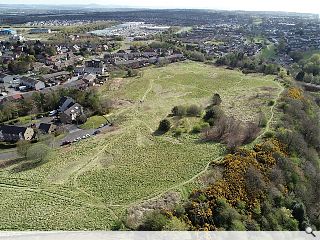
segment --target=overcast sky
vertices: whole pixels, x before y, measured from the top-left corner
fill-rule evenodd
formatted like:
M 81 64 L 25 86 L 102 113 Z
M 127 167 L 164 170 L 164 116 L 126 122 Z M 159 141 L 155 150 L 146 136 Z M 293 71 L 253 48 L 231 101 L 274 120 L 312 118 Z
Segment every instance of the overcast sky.
M 280 11 L 299 12 L 320 13 L 320 0 L 56 0 L 52 1 L 48 0 L 12 0 L 8 1 L 0 0 L 0 3 L 9 4 L 46 4 L 92 4 L 113 5 L 135 7 L 162 8 L 187 8 L 214 9 L 237 10 L 251 10 Z

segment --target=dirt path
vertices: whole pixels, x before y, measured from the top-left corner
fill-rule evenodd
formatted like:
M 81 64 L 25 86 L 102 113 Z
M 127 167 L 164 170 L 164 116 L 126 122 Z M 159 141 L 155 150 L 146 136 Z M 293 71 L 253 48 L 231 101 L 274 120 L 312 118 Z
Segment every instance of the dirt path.
M 212 161 L 208 162 L 204 169 L 205 170 L 203 170 L 195 175 L 191 178 L 183 182 L 177 184 L 163 191 L 158 192 L 149 196 L 138 200 L 134 202 L 129 204 L 119 205 L 108 205 L 106 206 L 113 207 L 123 207 L 128 208 L 139 204 L 145 202 L 155 200 L 159 198 L 168 192 L 182 187 L 185 185 L 190 183 L 194 181 L 206 172 L 207 172 L 212 162 L 216 162 L 222 159 L 224 157 L 218 157 Z
M 149 87 L 145 92 L 143 96 L 140 101 L 142 102 L 145 101 L 145 100 L 147 96 L 151 91 L 152 90 L 154 81 L 155 81 L 153 77 L 150 81 L 150 86 Z M 158 81 L 160 78 L 160 76 L 158 76 L 157 79 Z
M 172 190 L 177 189 L 185 185 L 194 181 L 206 172 L 207 172 L 212 162 L 211 160 L 206 166 L 205 169 L 200 172 L 188 180 L 173 186 L 169 188 L 164 191 L 156 193 L 156 195 L 151 197 L 140 199 L 140 200 L 130 204 L 127 206 L 133 206 L 143 202 L 155 200 L 162 196 L 166 193 Z M 263 136 L 266 132 L 270 130 L 270 125 L 274 117 L 274 110 L 281 96 L 281 95 L 285 89 L 279 82 L 276 83 L 280 86 L 280 90 L 277 95 L 277 96 L 273 105 L 270 109 L 271 113 L 271 115 L 267 122 L 266 126 L 264 130 L 255 140 L 256 141 Z M 219 157 L 214 160 L 215 162 L 220 160 L 224 157 Z M 241 79 L 237 84 L 241 83 L 243 79 L 241 77 Z
M 285 89 L 281 84 L 282 83 L 277 82 L 277 83 L 279 86 L 281 90 L 278 92 L 277 96 L 274 101 L 274 104 L 271 106 L 270 111 L 271 111 L 271 115 L 266 124 L 266 126 L 263 132 L 255 139 L 254 143 L 259 139 L 263 137 L 264 136 L 266 132 L 268 132 L 270 129 L 271 122 L 273 121 L 275 113 L 274 112 L 275 107 L 276 107 L 279 100 L 281 96 Z

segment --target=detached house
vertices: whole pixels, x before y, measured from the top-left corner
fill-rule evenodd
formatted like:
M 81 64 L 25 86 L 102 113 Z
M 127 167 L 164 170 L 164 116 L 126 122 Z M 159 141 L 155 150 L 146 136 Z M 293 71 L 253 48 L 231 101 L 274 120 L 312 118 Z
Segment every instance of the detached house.
M 68 97 L 62 97 L 59 104 L 59 109 L 58 109 L 60 113 L 59 115 L 60 117 L 60 121 L 65 124 L 69 124 L 77 120 L 77 118 L 84 114 L 83 109 L 83 107 L 79 104 L 75 102 L 72 98 Z
M 97 74 L 103 75 L 105 71 L 104 64 L 102 61 L 98 60 L 87 60 L 89 61 L 85 61 L 85 65 L 84 72 L 88 73 Z
M 45 87 L 45 86 L 44 82 L 37 80 L 34 79 L 29 77 L 22 77 L 21 80 L 21 85 L 23 85 L 30 89 L 39 90 L 44 89 Z
M 1 125 L 0 128 L 0 141 L 11 142 L 16 142 L 20 140 L 26 140 L 30 141 L 33 138 L 34 134 L 35 134 L 33 129 L 31 128 L 22 127 L 7 125 Z

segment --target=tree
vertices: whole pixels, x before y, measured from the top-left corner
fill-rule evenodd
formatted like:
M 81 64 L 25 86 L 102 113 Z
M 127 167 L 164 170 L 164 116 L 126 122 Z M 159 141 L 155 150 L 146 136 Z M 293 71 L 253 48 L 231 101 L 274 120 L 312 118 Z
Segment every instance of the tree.
M 223 117 L 224 116 L 224 112 L 222 110 L 219 106 L 210 106 L 207 110 L 203 118 L 206 122 L 208 122 L 211 126 L 214 125 L 214 122 L 219 119 Z
M 147 215 L 143 223 L 139 228 L 139 230 L 148 231 L 159 231 L 163 230 L 166 225 L 168 224 L 168 220 L 164 215 L 159 212 L 161 211 L 153 211 Z
M 266 184 L 263 178 L 263 176 L 257 168 L 253 166 L 250 166 L 247 170 L 245 176 L 245 181 L 248 195 L 254 198 L 258 196 L 259 196 L 266 187 Z
M 203 62 L 207 59 L 205 59 L 205 55 L 203 53 L 196 51 L 189 51 L 191 52 L 187 52 L 187 54 L 191 60 L 202 62 Z
M 241 222 L 241 216 L 231 205 L 227 203 L 226 199 L 219 199 L 216 201 L 216 205 L 214 218 L 214 222 L 217 226 L 226 230 L 245 230 L 244 226 Z
M 265 112 L 260 111 L 258 115 L 258 126 L 261 127 L 266 127 L 267 123 L 267 119 L 264 113 Z
M 172 219 L 164 226 L 163 230 L 166 231 L 187 231 L 188 229 L 188 228 L 187 224 L 176 217 L 172 217 Z
M 130 77 L 134 77 L 138 75 L 139 71 L 135 69 L 130 69 L 132 68 L 128 69 L 127 76 Z
M 55 53 L 57 53 L 55 48 L 53 46 L 49 46 L 45 48 L 45 53 L 49 55 L 49 56 L 53 56 L 57 54 Z
M 50 149 L 47 145 L 40 143 L 36 144 L 35 144 L 30 147 L 27 152 L 27 159 L 32 160 L 36 160 L 43 161 L 49 153 Z
M 296 77 L 296 80 L 299 81 L 303 81 L 305 73 L 304 71 L 300 71 L 300 73 L 299 71 Z
M 306 226 L 304 225 L 309 221 L 307 216 L 306 209 L 305 205 L 301 202 L 295 202 L 292 208 L 292 214 L 295 219 L 298 220 L 299 224 L 299 228 L 300 230 L 304 230 Z
M 79 124 L 84 124 L 87 120 L 87 118 L 85 114 L 83 114 L 79 116 L 78 115 L 77 119 L 76 119 Z
M 212 105 L 220 105 L 222 102 L 221 98 L 219 94 L 215 93 L 212 98 Z
M 17 150 L 18 154 L 24 157 L 25 158 L 27 157 L 28 151 L 31 146 L 31 143 L 28 141 L 24 140 L 20 140 L 19 142 L 18 140 L 17 146 Z
M 169 131 L 171 127 L 171 124 L 169 120 L 165 119 L 161 121 L 160 120 L 159 128 L 158 126 L 158 131 L 162 132 L 164 133 Z

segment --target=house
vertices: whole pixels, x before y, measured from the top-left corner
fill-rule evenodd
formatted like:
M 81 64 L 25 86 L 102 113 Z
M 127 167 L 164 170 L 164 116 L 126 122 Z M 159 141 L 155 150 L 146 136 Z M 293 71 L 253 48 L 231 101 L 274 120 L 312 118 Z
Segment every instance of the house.
M 75 103 L 74 99 L 65 96 L 61 98 L 58 104 L 59 106 L 58 111 L 60 112 L 64 112 L 66 110 Z
M 88 86 L 88 84 L 84 81 L 81 79 L 79 80 L 68 82 L 62 85 L 63 88 L 74 89 L 86 89 Z
M 76 103 L 74 103 L 70 105 L 72 106 L 68 106 L 68 108 L 64 111 L 60 113 L 60 121 L 65 124 L 69 124 L 77 120 L 77 118 L 84 114 L 83 109 L 83 108 L 80 104 Z
M 90 85 L 94 85 L 96 79 L 96 75 L 92 74 L 85 74 L 82 80 Z
M 39 90 L 46 88 L 45 87 L 45 86 L 44 82 L 37 80 L 34 79 L 29 77 L 22 77 L 20 83 L 21 85 L 25 86 L 30 89 Z
M 100 74 L 100 75 L 104 74 L 105 71 L 104 64 L 102 61 L 98 60 L 87 60 L 89 61 L 85 61 L 85 67 L 84 72 L 89 73 L 96 74 Z
M 45 82 L 54 82 L 58 80 L 65 80 L 69 78 L 70 77 L 70 73 L 66 71 L 60 71 L 62 72 L 58 72 L 44 75 L 40 78 Z
M 74 74 L 77 75 L 82 75 L 85 71 L 85 67 L 80 65 L 81 66 L 76 66 L 74 69 Z
M 1 125 L 0 128 L 0 141 L 11 142 L 16 142 L 20 140 L 26 140 L 30 141 L 33 137 L 35 133 L 33 129 L 31 128 L 14 126 L 10 125 Z
M 56 131 L 57 127 L 56 125 L 47 123 L 41 123 L 38 128 L 42 133 L 46 134 L 50 134 Z

